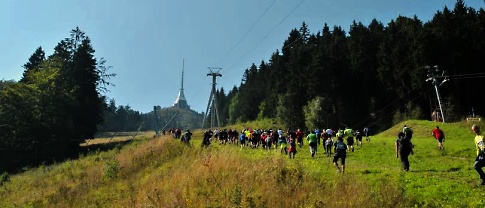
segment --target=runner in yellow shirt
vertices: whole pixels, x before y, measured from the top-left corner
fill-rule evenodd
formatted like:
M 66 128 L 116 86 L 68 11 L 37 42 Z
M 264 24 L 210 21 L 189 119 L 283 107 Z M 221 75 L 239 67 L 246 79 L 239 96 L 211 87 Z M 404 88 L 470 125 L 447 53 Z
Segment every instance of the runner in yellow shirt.
M 353 153 L 354 151 L 354 146 L 353 148 L 354 140 L 354 132 L 351 128 L 347 127 L 346 127 L 344 131 L 344 134 L 347 138 L 347 147 L 348 147 L 347 149 L 352 151 Z
M 475 142 L 477 156 L 475 162 L 473 166 L 476 171 L 477 171 L 479 175 L 481 180 L 481 184 L 479 185 L 485 185 L 485 174 L 483 170 L 482 169 L 485 165 L 485 141 L 480 129 L 478 125 L 473 125 L 471 128 L 472 130 L 476 135 L 474 140 Z

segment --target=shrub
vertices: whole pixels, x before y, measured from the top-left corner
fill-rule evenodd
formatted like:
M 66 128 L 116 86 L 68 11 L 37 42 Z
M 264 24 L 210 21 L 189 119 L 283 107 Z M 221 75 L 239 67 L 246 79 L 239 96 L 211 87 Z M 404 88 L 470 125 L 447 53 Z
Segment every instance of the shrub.
M 10 180 L 9 174 L 6 172 L 2 172 L 4 173 L 0 174 L 0 186 L 2 186 L 2 185 Z
M 114 157 L 112 157 L 106 162 L 105 167 L 104 176 L 109 179 L 116 178 L 118 177 L 121 171 L 121 167 L 122 168 L 118 160 Z

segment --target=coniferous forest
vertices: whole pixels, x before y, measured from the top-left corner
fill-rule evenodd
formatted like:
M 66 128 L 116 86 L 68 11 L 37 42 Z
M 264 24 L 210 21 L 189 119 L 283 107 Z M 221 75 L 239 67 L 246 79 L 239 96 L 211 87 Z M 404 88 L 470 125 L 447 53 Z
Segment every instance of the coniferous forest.
M 348 33 L 339 26 L 323 25 L 320 31 L 311 32 L 305 22 L 297 29 L 291 30 L 280 49 L 276 50 L 267 61 L 251 65 L 243 74 L 241 84 L 233 89 L 220 89 L 216 93 L 222 126 L 231 124 L 265 118 L 274 118 L 282 127 L 307 129 L 350 127 L 358 129 L 368 126 L 375 133 L 405 119 L 431 119 L 431 114 L 439 108 L 434 86 L 428 75 L 434 76 L 439 87 L 445 122 L 457 121 L 473 114 L 484 115 L 485 104 L 483 59 L 485 55 L 485 13 L 482 7 L 477 11 L 458 0 L 454 8 L 445 8 L 436 12 L 431 20 L 424 22 L 416 17 L 398 17 L 386 24 L 374 19 L 367 25 L 357 21 L 352 22 Z M 103 95 L 110 83 L 109 78 L 114 76 L 104 59 L 95 57 L 95 51 L 87 35 L 77 27 L 54 48 L 53 54 L 47 56 L 40 46 L 25 64 L 23 77 L 18 81 L 0 80 L 0 171 L 28 165 L 34 165 L 78 155 L 80 144 L 100 131 L 135 131 L 145 122 L 143 130 L 153 129 L 155 115 L 151 112 L 144 114 L 125 106 L 116 107 L 115 100 L 109 100 Z
M 450 122 L 462 119 L 473 114 L 483 114 L 485 110 L 485 95 L 484 90 L 485 72 L 482 59 L 485 55 L 485 13 L 482 7 L 479 11 L 467 6 L 459 0 L 452 9 L 444 7 L 441 11 L 437 11 L 429 22 L 424 22 L 415 17 L 398 17 L 387 24 L 382 23 L 375 19 L 368 25 L 353 21 L 347 34 L 340 26 L 329 27 L 326 23 L 317 33 L 312 33 L 304 22 L 299 29 L 294 29 L 290 32 L 281 49 L 274 52 L 268 62 L 263 61 L 258 65 L 254 64 L 245 70 L 240 86 L 232 88 L 226 95 L 223 88 L 217 93 L 224 123 L 229 124 L 263 118 L 275 118 L 286 127 L 307 129 L 320 128 L 338 128 L 344 126 L 355 128 L 371 127 L 374 132 L 385 129 L 393 124 L 406 119 L 431 119 L 432 112 L 436 111 L 440 114 L 439 105 L 434 86 L 432 81 L 425 81 L 434 74 L 439 87 L 445 122 Z

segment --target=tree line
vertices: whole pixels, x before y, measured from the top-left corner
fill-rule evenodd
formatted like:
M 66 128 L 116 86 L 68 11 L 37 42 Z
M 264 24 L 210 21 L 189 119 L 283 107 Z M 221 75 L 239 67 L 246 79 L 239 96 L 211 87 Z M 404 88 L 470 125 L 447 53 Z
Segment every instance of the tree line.
M 133 109 L 128 105 L 122 105 L 116 106 L 115 99 L 110 99 L 109 102 L 104 110 L 104 114 L 103 115 L 104 121 L 99 127 L 99 132 L 120 132 L 135 131 L 139 129 L 144 130 L 152 129 L 154 128 L 146 128 L 149 126 L 143 123 L 148 119 L 146 114 L 141 113 Z
M 22 77 L 18 82 L 1 80 L 0 85 L 0 156 L 2 160 L 0 164 L 0 170 L 10 170 L 20 167 L 58 160 L 78 156 L 80 145 L 84 140 L 93 138 L 104 118 L 104 111 L 107 107 L 105 98 L 102 94 L 110 84 L 107 80 L 116 75 L 108 72 L 110 67 L 106 66 L 103 58 L 97 59 L 89 37 L 79 28 L 75 28 L 70 32 L 70 36 L 62 40 L 55 46 L 53 54 L 47 56 L 41 47 L 37 48 L 34 53 L 23 67 L 25 69 Z
M 474 112 L 483 114 L 485 110 L 485 98 L 483 90 L 483 78 L 482 59 L 485 55 L 485 13 L 482 7 L 477 11 L 458 0 L 452 10 L 446 7 L 435 13 L 433 19 L 424 23 L 416 17 L 399 16 L 385 25 L 374 18 L 368 26 L 354 20 L 347 34 L 340 26 L 329 27 L 326 23 L 318 33 L 311 33 L 304 21 L 300 28 L 291 30 L 281 49 L 275 51 L 267 62 L 263 61 L 258 65 L 253 64 L 244 72 L 241 84 L 234 87 L 226 94 L 223 88 L 217 91 L 217 98 L 223 124 L 231 124 L 263 118 L 276 118 L 287 128 L 301 128 L 305 129 L 350 126 L 354 128 L 369 126 L 374 130 L 381 130 L 405 119 L 430 119 L 432 111 L 438 110 L 438 102 L 432 83 L 426 81 L 430 72 L 425 66 L 439 66 L 439 70 L 443 70 L 450 81 L 439 87 L 447 121 L 455 121 Z

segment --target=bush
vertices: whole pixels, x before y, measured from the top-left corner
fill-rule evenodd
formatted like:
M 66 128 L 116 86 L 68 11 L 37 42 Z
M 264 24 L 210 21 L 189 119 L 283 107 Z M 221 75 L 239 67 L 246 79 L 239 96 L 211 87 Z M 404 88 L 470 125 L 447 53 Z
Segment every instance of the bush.
M 114 157 L 110 159 L 106 162 L 106 164 L 104 174 L 105 177 L 110 179 L 115 178 L 117 178 L 121 171 L 121 167 L 122 168 L 118 160 Z
M 2 185 L 10 180 L 9 175 L 7 172 L 2 172 L 4 173 L 0 174 L 0 186 L 2 186 Z

